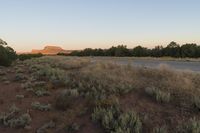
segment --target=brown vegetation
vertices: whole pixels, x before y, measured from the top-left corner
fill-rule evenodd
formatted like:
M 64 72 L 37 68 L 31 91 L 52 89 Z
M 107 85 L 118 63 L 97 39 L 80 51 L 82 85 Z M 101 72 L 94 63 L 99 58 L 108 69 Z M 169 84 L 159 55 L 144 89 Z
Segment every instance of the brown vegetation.
M 44 57 L 23 61 L 19 61 L 7 68 L 0 68 L 0 112 L 5 112 L 4 114 L 0 113 L 0 132 L 7 133 L 47 132 L 60 133 L 70 132 L 91 133 L 101 133 L 105 132 L 120 133 L 128 132 L 132 133 L 136 132 L 140 133 L 175 132 L 179 133 L 186 132 L 199 133 L 200 129 L 200 117 L 199 113 L 200 109 L 200 74 L 196 73 L 176 71 L 164 65 L 154 69 L 150 68 L 135 67 L 128 65 L 119 65 L 109 62 L 100 62 L 102 61 L 92 62 L 88 58 L 66 57 L 53 56 L 55 57 Z M 19 115 L 11 119 L 21 121 L 20 116 L 24 114 L 29 114 L 31 120 L 18 127 L 11 127 L 4 124 L 5 113 L 9 115 L 9 108 L 13 105 L 20 109 Z

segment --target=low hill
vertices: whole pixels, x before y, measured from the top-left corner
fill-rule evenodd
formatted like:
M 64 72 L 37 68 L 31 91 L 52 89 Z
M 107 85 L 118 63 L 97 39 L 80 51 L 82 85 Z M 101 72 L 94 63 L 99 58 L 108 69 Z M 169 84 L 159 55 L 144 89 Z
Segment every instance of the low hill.
M 56 46 L 46 46 L 46 48 L 45 46 L 43 50 L 38 50 L 34 49 L 30 52 L 33 54 L 40 53 L 47 55 L 55 55 L 59 53 L 63 53 L 68 54 L 72 52 L 69 50 L 65 50 L 60 47 Z

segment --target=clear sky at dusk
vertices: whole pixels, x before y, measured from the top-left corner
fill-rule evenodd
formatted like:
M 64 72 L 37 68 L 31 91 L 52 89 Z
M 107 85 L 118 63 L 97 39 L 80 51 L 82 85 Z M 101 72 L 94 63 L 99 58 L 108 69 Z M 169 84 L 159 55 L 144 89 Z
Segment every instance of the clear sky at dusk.
M 18 51 L 29 51 L 34 48 L 37 49 L 43 48 L 47 44 L 52 45 L 50 44 L 58 45 L 66 49 L 82 49 L 87 47 L 98 48 L 107 48 L 114 45 L 124 44 L 131 48 L 137 45 L 140 45 L 148 47 L 152 47 L 156 45 L 166 45 L 173 40 L 179 43 L 184 43 L 189 42 L 200 43 L 200 0 L 0 0 L 0 38 L 8 42 L 9 45 L 13 47 Z

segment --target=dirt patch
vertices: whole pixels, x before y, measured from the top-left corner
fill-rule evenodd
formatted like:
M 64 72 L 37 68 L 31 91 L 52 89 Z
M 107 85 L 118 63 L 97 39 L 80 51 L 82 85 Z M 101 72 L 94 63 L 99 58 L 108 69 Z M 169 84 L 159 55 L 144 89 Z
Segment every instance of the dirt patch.
M 170 127 L 168 128 L 170 132 L 173 132 L 176 127 L 181 123 L 188 120 L 189 119 L 194 117 L 199 118 L 199 113 L 191 110 L 185 110 L 179 107 L 172 103 L 160 103 L 156 102 L 153 98 L 149 96 L 141 89 L 142 90 L 136 90 L 120 98 L 120 103 L 124 111 L 133 110 L 138 113 L 143 123 L 143 132 L 147 133 L 152 132 L 152 127 L 159 127 L 166 126 Z

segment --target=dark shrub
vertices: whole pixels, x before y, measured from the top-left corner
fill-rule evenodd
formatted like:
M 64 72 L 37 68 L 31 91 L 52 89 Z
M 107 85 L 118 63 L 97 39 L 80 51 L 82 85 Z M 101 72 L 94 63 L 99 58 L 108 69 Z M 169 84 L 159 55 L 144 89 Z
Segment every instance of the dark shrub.
M 79 94 L 79 92 L 75 89 L 67 89 L 63 91 L 62 91 L 59 96 L 57 96 L 55 103 L 56 108 L 60 110 L 65 110 L 71 106 L 72 104 L 73 106 L 74 101 L 78 98 Z
M 40 53 L 36 54 L 22 54 L 18 55 L 19 60 L 23 61 L 29 59 L 34 58 L 38 58 L 44 56 Z
M 11 64 L 17 57 L 16 52 L 10 47 L 6 45 L 8 44 L 4 41 L 0 39 L 0 66 L 7 66 L 11 65 Z

